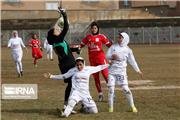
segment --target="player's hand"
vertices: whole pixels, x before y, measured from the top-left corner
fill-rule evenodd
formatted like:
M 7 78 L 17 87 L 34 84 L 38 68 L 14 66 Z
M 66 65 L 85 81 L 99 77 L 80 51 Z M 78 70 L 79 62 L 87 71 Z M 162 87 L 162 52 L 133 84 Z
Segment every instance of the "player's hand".
M 79 45 L 78 48 L 77 54 L 81 55 L 79 54 L 81 54 L 81 49 Z
M 26 53 L 28 53 L 28 50 L 25 46 Z
M 140 70 L 138 73 L 140 76 L 142 80 L 143 78 L 143 74 Z
M 66 12 L 65 9 L 63 9 L 60 7 L 59 6 L 57 11 L 60 13 L 65 13 Z
M 42 75 L 46 78 L 50 78 L 51 74 L 52 73 L 45 73 Z

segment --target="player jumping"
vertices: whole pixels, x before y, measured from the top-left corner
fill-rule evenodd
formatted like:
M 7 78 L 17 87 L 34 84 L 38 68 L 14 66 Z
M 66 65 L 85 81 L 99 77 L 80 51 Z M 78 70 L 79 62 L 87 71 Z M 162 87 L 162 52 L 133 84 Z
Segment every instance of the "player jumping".
M 60 70 L 62 74 L 66 73 L 68 70 L 74 67 L 75 67 L 75 59 L 70 48 L 68 44 L 64 39 L 65 36 L 68 31 L 69 27 L 66 11 L 63 9 L 59 8 L 58 11 L 62 16 L 64 20 L 64 24 L 62 29 L 59 24 L 60 24 L 60 18 L 58 19 L 56 23 L 48 32 L 47 40 L 50 45 L 53 45 L 53 48 L 55 52 L 58 57 L 59 65 Z M 68 84 L 65 91 L 64 108 L 66 108 L 66 107 L 70 93 L 72 85 L 71 80 L 71 76 L 70 78 L 64 79 L 64 82 Z

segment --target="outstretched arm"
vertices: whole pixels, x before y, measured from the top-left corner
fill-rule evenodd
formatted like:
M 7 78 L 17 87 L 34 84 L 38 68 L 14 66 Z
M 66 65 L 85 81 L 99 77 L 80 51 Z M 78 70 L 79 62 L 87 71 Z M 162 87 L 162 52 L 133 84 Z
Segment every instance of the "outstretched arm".
M 108 67 L 109 65 L 110 64 L 106 64 L 102 65 L 99 65 L 95 67 L 91 67 L 90 73 L 92 74 L 100 71 Z
M 62 35 L 60 36 L 64 38 L 69 28 L 68 20 L 67 19 L 67 15 L 65 9 L 58 8 L 60 13 L 62 14 L 64 20 L 64 24 L 63 29 L 60 35 Z M 56 24 L 57 24 L 57 23 L 56 22 Z
M 65 74 L 53 75 L 50 73 L 45 73 L 43 74 L 45 78 L 49 78 L 55 80 L 61 80 L 66 79 L 70 77 L 74 74 L 74 69 L 73 68 L 71 69 L 66 73 Z

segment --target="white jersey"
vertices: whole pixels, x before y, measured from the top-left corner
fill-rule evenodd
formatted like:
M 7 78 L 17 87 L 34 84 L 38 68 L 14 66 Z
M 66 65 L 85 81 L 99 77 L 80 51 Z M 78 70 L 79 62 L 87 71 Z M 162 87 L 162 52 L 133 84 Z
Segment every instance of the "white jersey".
M 122 74 L 126 75 L 126 72 L 127 62 L 130 63 L 136 72 L 139 72 L 140 70 L 135 59 L 132 51 L 127 45 L 129 42 L 129 37 L 125 36 L 123 36 L 124 38 L 124 40 L 121 45 L 117 43 L 111 46 L 108 50 L 106 56 L 108 60 L 111 60 L 111 64 L 112 63 L 110 67 L 109 68 L 109 73 L 112 74 Z M 111 57 L 114 53 L 115 54 L 119 57 L 115 60 L 112 60 Z
M 47 53 L 52 52 L 53 52 L 53 46 L 49 44 L 48 43 L 47 38 L 44 42 L 44 48 L 46 49 Z
M 104 64 L 106 65 L 100 65 L 95 67 L 91 66 L 84 66 L 83 70 L 81 71 L 78 70 L 77 67 L 75 67 L 71 69 L 66 73 L 61 75 L 51 75 L 50 78 L 53 79 L 60 79 L 60 80 L 68 78 L 72 76 L 72 86 L 71 91 L 74 90 L 78 91 L 80 93 L 85 94 L 83 95 L 89 94 L 89 78 L 91 74 L 95 73 L 104 69 L 108 67 L 108 64 Z
M 25 48 L 25 46 L 24 43 L 22 42 L 22 39 L 19 37 L 12 38 L 9 40 L 9 42 L 8 42 L 8 47 L 10 47 L 12 49 L 13 52 L 19 52 L 19 51 L 22 51 L 22 47 L 24 47 Z M 21 46 L 23 46 L 21 47 Z

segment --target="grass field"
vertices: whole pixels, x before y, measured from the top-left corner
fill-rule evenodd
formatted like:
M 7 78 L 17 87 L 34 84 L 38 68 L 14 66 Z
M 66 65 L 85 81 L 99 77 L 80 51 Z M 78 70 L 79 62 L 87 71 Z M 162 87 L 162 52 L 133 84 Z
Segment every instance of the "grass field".
M 91 76 L 90 88 L 91 94 L 96 102 L 98 107 L 99 113 L 94 115 L 90 114 L 83 114 L 81 113 L 73 115 L 67 118 L 59 118 L 57 115 L 56 108 L 58 107 L 62 108 L 63 106 L 64 91 L 66 85 L 61 81 L 54 81 L 44 78 L 42 74 L 45 72 L 59 73 L 57 58 L 53 61 L 47 61 L 45 55 L 42 60 L 39 60 L 38 67 L 34 69 L 32 62 L 31 53 L 30 48 L 28 54 L 24 51 L 23 63 L 24 69 L 24 74 L 23 78 L 17 78 L 15 67 L 11 57 L 11 53 L 9 49 L 5 48 L 1 48 L 1 74 L 2 84 L 38 84 L 38 100 L 1 100 L 1 119 L 4 120 L 58 120 L 62 119 L 73 120 L 136 120 L 180 120 L 180 45 L 154 45 L 150 46 L 146 45 L 131 45 L 130 47 L 132 48 L 137 61 L 144 74 L 144 77 L 142 81 L 130 66 L 128 69 L 128 77 L 135 101 L 135 104 L 139 111 L 138 113 L 133 113 L 127 112 L 127 102 L 120 89 L 116 90 L 115 110 L 112 114 L 108 112 L 107 94 L 107 88 L 102 79 L 103 90 L 105 97 L 105 102 L 97 102 L 97 97 L 98 95 L 96 91 L 94 81 Z M 82 56 L 87 59 L 87 49 L 83 49 Z M 77 110 L 81 106 L 76 106 Z

